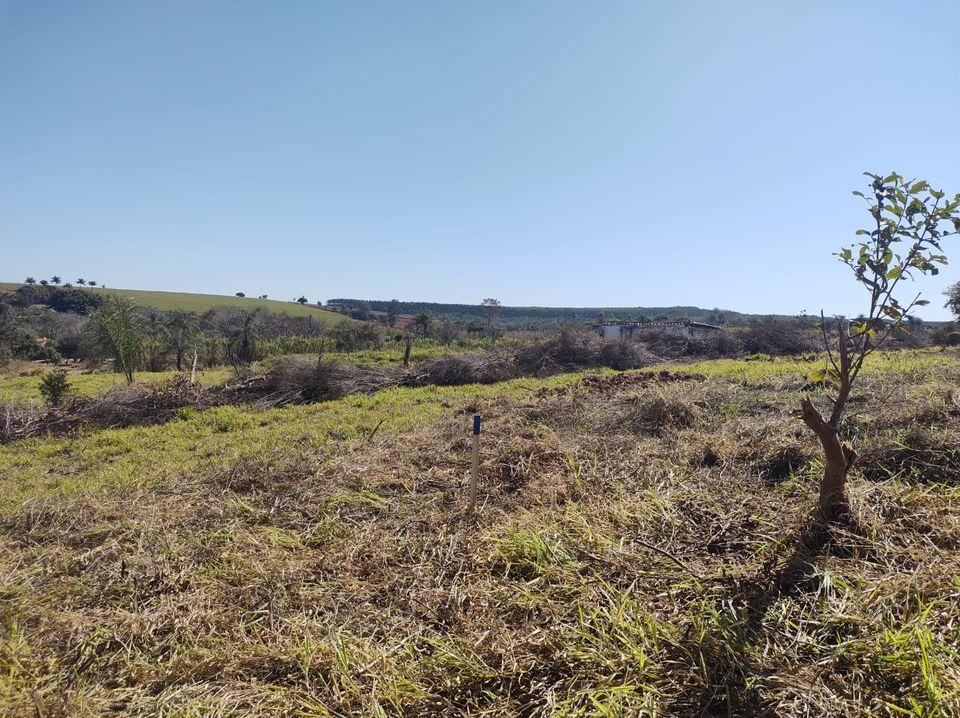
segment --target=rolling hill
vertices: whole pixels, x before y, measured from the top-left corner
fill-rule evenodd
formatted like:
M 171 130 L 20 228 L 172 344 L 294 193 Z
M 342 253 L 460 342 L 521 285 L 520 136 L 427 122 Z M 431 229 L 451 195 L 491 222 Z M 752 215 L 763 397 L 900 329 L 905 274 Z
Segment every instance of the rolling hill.
M 201 313 L 214 308 L 257 309 L 294 316 L 309 316 L 320 322 L 331 325 L 346 321 L 354 321 L 338 313 L 320 308 L 315 305 L 300 305 L 296 303 L 270 299 L 176 292 L 85 287 L 84 290 L 103 294 L 120 293 L 128 296 L 140 305 L 165 311 L 176 310 L 190 311 Z M 0 283 L 0 292 L 13 291 L 22 285 L 18 283 Z

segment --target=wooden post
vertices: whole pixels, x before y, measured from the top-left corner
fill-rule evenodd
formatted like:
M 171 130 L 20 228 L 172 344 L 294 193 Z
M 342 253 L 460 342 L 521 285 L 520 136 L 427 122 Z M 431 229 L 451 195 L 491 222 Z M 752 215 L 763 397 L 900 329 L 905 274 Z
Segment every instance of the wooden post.
M 475 514 L 478 492 L 478 481 L 479 459 L 481 419 L 480 415 L 473 415 L 473 422 L 472 453 L 472 463 L 471 478 L 469 492 L 469 499 L 468 514 Z
M 413 341 L 413 337 L 408 334 L 405 338 L 405 346 L 403 358 L 403 366 L 408 368 L 412 345 Z
M 193 383 L 195 382 L 195 378 L 198 356 L 196 348 L 194 352 L 190 377 L 190 382 Z

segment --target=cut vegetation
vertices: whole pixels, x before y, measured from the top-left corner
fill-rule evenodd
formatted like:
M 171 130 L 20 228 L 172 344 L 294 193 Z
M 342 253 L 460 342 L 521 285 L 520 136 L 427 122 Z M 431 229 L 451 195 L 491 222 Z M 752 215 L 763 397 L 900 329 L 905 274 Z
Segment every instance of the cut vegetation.
M 960 490 L 956 455 L 960 415 L 952 393 L 960 377 L 960 360 L 938 351 L 890 353 L 865 364 L 862 393 L 849 418 L 862 459 L 850 472 L 854 527 L 825 527 L 812 519 L 822 464 L 792 409 L 807 376 L 806 362 L 707 362 L 680 372 L 568 374 L 485 385 L 401 388 L 267 410 L 233 405 L 183 413 L 160 425 L 84 432 L 73 438 L 34 438 L 0 447 L 0 702 L 12 715 L 583 716 L 688 715 L 947 716 L 959 712 Z M 484 415 L 480 507 L 475 521 L 464 516 L 469 415 Z M 901 396 L 893 411 L 876 397 Z

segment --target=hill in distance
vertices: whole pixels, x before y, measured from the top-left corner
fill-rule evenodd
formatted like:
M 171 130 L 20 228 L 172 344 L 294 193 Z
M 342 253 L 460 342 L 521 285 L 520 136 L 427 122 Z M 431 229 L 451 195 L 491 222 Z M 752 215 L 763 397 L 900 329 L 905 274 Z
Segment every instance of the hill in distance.
M 685 320 L 715 323 L 746 324 L 770 317 L 784 318 L 777 315 L 747 314 L 723 309 L 706 309 L 694 306 L 650 307 L 533 307 L 499 306 L 496 313 L 497 322 L 509 328 L 535 328 L 564 322 L 591 323 L 601 317 L 607 321 L 665 321 Z M 382 300 L 330 299 L 328 304 L 350 310 L 366 308 L 376 312 L 387 312 L 392 309 L 396 314 L 413 315 L 422 312 L 427 312 L 436 317 L 450 321 L 462 323 L 486 319 L 485 308 L 478 305 L 443 303 Z
M 241 309 L 248 310 L 257 309 L 294 316 L 309 316 L 319 322 L 330 326 L 350 319 L 338 313 L 322 309 L 314 305 L 301 305 L 296 303 L 270 299 L 176 292 L 90 287 L 82 287 L 83 290 L 103 294 L 122 294 L 128 296 L 139 305 L 163 311 L 179 310 L 200 313 L 217 308 Z M 14 291 L 23 284 L 17 283 L 0 283 L 0 292 Z

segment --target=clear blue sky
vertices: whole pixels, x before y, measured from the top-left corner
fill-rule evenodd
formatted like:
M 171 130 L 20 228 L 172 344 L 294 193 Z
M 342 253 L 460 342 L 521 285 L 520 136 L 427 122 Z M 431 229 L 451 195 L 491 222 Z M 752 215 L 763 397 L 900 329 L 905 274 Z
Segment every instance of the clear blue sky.
M 852 238 L 867 215 L 849 191 L 861 185 L 863 169 L 924 177 L 950 193 L 960 191 L 960 2 L 566 2 L 550 1 L 324 2 L 0 0 L 0 280 L 52 275 L 92 277 L 115 287 L 293 296 L 384 298 L 474 302 L 491 295 L 508 304 L 611 306 L 692 304 L 758 312 L 834 311 L 856 314 L 863 303 L 831 252 Z M 945 318 L 940 291 L 960 276 L 959 240 L 946 248 L 955 264 L 922 287 L 932 302 L 922 317 Z

